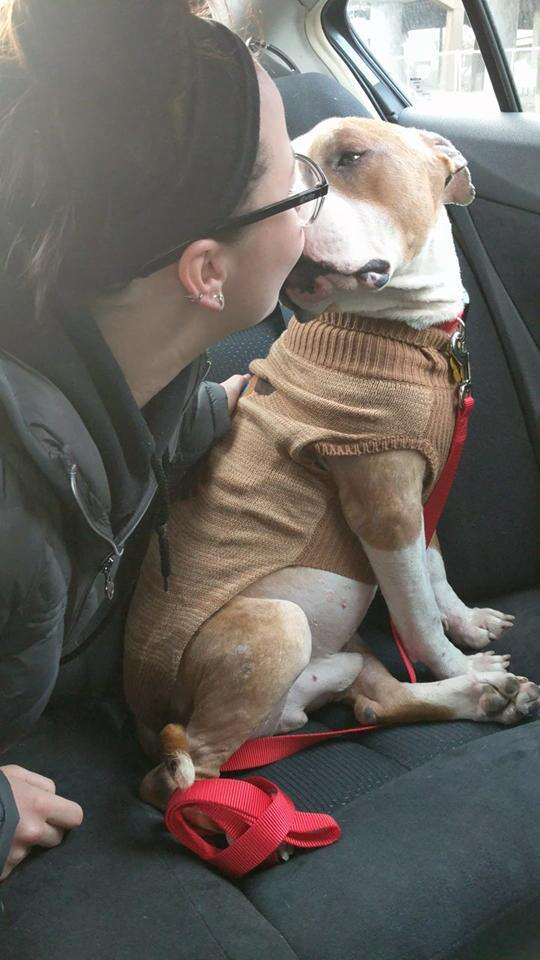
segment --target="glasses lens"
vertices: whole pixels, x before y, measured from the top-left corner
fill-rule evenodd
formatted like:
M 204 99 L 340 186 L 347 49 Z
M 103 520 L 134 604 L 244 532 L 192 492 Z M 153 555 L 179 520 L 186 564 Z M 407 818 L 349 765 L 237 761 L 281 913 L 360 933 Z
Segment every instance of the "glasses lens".
M 320 179 L 315 169 L 301 156 L 296 156 L 296 173 L 294 183 L 294 192 L 297 193 L 317 187 L 320 183 Z M 321 205 L 321 198 L 317 198 L 301 204 L 295 209 L 303 226 L 307 225 L 315 220 Z

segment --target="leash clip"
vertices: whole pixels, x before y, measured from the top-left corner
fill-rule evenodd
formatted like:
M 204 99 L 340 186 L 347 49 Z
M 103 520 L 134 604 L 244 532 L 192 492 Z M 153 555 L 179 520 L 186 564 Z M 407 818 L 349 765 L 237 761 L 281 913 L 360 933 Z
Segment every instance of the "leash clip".
M 459 406 L 463 407 L 465 399 L 471 392 L 472 387 L 470 359 L 465 340 L 465 326 L 464 321 L 460 320 L 461 327 L 452 336 L 450 342 L 450 355 L 449 360 L 452 373 L 455 381 L 459 387 Z

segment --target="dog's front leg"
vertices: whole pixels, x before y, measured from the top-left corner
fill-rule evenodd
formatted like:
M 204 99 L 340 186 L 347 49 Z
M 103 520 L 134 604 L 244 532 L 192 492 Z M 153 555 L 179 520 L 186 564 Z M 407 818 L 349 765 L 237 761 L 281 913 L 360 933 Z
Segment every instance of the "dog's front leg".
M 359 456 L 328 457 L 326 461 L 338 487 L 343 513 L 349 525 L 358 538 L 372 566 L 392 616 L 410 656 L 424 663 L 439 678 L 457 677 L 472 668 L 476 670 L 504 669 L 509 659 L 486 652 L 468 657 L 455 647 L 445 635 L 439 610 L 430 579 L 426 555 L 422 502 L 422 493 L 425 463 L 421 455 L 414 451 L 389 451 L 381 453 Z
M 427 562 L 431 583 L 446 633 L 456 643 L 462 646 L 478 650 L 484 648 L 492 641 L 499 639 L 506 630 L 513 626 L 515 617 L 490 608 L 470 608 L 463 603 L 448 582 L 440 545 L 436 532 L 427 551 Z

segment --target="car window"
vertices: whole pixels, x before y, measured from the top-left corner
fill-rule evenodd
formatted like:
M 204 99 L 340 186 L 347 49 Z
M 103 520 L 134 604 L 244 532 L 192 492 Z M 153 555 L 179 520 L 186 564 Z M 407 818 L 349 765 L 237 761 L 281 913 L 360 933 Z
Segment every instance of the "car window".
M 489 4 L 520 98 L 523 110 L 540 113 L 540 0 L 489 0 Z
M 460 0 L 347 0 L 347 14 L 352 30 L 417 107 L 429 102 L 445 113 L 473 113 L 497 112 L 499 107 L 473 30 Z M 540 112 L 540 0 L 489 0 L 492 14 L 499 32 L 524 110 Z

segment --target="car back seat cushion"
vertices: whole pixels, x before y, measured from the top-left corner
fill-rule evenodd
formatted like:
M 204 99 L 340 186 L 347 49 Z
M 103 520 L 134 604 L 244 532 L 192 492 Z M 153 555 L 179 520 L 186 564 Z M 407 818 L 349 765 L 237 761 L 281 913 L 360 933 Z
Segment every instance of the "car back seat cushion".
M 471 417 L 469 434 L 458 473 L 439 527 L 439 532 L 449 580 L 462 599 L 475 603 L 478 599 L 536 587 L 540 584 L 540 478 L 537 464 L 507 362 L 484 300 L 471 270 L 461 257 L 462 277 L 471 298 L 467 336 L 470 346 L 475 407 Z
M 536 808 L 540 767 L 540 723 L 532 723 L 463 745 L 343 805 L 339 815 L 344 837 L 335 845 L 295 856 L 285 866 L 251 875 L 242 882 L 242 888 L 256 906 L 281 933 L 302 960 L 359 960 L 446 960 L 455 956 L 455 951 L 506 912 L 523 909 L 537 897 L 540 872 L 540 819 L 531 815 Z
M 59 794 L 81 803 L 86 816 L 81 827 L 68 834 L 60 846 L 52 850 L 35 850 L 0 889 L 5 911 L 0 908 L 0 956 L 5 960 L 211 960 L 296 960 L 296 954 L 235 886 L 179 847 L 164 827 L 162 814 L 137 799 L 137 788 L 146 766 L 137 747 L 133 725 L 116 703 L 83 700 L 69 705 L 50 707 L 27 738 L 2 757 L 2 764 L 15 763 L 54 779 Z

